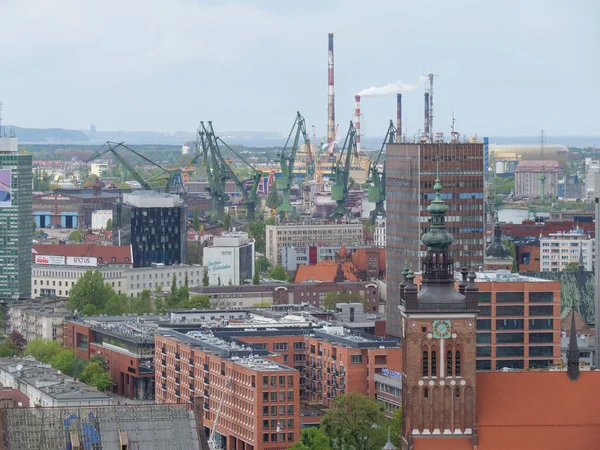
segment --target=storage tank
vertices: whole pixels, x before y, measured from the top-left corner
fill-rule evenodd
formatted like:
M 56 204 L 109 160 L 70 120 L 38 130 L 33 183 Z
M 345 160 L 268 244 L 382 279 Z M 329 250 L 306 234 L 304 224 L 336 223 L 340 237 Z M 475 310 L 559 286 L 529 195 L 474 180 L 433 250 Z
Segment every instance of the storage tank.
M 495 166 L 496 170 L 496 174 L 504 174 L 505 172 L 505 170 L 504 161 L 496 161 L 496 165 Z
M 507 162 L 507 173 L 515 173 L 516 168 L 518 164 L 518 161 L 516 160 L 511 160 Z
M 191 149 L 191 142 L 186 142 L 182 147 L 182 155 L 186 155 L 190 153 Z

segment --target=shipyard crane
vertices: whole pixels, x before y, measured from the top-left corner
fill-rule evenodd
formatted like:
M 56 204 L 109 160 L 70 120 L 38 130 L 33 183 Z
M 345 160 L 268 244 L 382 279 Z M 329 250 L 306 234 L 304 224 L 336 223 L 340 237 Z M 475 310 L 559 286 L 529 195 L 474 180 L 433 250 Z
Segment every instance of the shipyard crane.
M 391 119 L 388 128 L 376 160 L 370 162 L 368 177 L 370 177 L 368 181 L 373 184 L 368 188 L 368 201 L 375 203 L 375 209 L 371 213 L 370 219 L 373 224 L 378 216 L 385 216 L 385 211 L 384 207 L 386 188 L 385 180 L 386 174 L 386 164 L 384 161 L 383 170 L 380 172 L 378 165 L 386 145 L 394 143 L 397 130 Z
M 300 135 L 304 138 L 305 143 L 308 148 L 309 161 L 307 161 L 307 179 L 310 180 L 314 174 L 314 163 L 312 160 L 312 153 L 310 149 L 310 140 L 307 133 L 305 125 L 305 121 L 299 111 L 296 117 L 283 149 L 277 154 L 277 161 L 279 162 L 281 171 L 281 177 L 278 181 L 278 185 L 282 190 L 282 198 L 281 203 L 277 208 L 277 212 L 283 216 L 285 215 L 294 216 L 296 212 L 295 208 L 291 204 L 291 187 L 293 179 L 293 173 L 296 156 L 299 145 Z M 294 138 L 291 148 L 287 151 L 293 134 Z
M 348 131 L 342 148 L 338 158 L 332 168 L 332 174 L 334 182 L 331 188 L 331 199 L 336 201 L 337 205 L 330 217 L 333 219 L 340 218 L 348 214 L 348 209 L 344 206 L 348 196 L 348 188 L 352 156 L 358 157 L 357 146 L 357 132 L 352 121 L 350 121 L 350 126 Z
M 119 143 L 108 141 L 100 147 L 86 162 L 94 160 L 108 153 L 112 154 L 135 179 L 141 185 L 142 189 L 149 190 L 153 190 L 151 183 L 166 181 L 165 188 L 165 192 L 170 192 L 173 187 L 177 193 L 184 193 L 185 189 L 183 183 L 180 170 L 169 170 L 164 168 L 155 162 L 127 146 L 122 142 Z M 139 157 L 148 163 L 161 170 L 161 174 L 155 177 L 145 180 L 137 172 L 119 153 L 118 149 L 125 149 Z
M 210 450 L 221 450 L 221 448 L 218 444 L 216 440 L 216 436 L 215 435 L 218 422 L 220 417 L 220 413 L 223 405 L 223 401 L 226 393 L 223 389 L 215 417 L 213 425 L 208 441 L 208 445 Z M 231 379 L 225 380 L 225 388 L 230 388 L 233 384 Z

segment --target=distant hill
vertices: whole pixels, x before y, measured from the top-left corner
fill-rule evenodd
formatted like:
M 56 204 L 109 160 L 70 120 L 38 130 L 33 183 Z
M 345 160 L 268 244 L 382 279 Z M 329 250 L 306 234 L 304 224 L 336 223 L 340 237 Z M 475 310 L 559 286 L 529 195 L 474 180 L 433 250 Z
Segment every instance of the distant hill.
M 15 126 L 4 126 L 3 128 L 8 135 L 9 130 L 13 131 L 15 136 L 18 138 L 20 143 L 64 143 L 87 142 L 90 140 L 87 134 L 78 130 L 72 130 L 57 128 L 44 129 L 28 128 L 23 128 Z

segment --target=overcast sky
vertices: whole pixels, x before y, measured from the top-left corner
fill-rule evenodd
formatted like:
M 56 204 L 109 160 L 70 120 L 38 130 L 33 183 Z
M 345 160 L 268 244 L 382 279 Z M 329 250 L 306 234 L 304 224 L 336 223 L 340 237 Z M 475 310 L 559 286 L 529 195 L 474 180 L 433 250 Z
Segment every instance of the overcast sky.
M 598 135 L 600 94 L 600 2 L 588 0 L 303 0 L 0 0 L 0 100 L 4 102 L 3 122 L 25 127 L 56 127 L 86 129 L 94 122 L 99 130 L 139 130 L 158 131 L 195 130 L 200 120 L 212 120 L 216 130 L 289 131 L 297 109 L 305 116 L 308 125 L 316 124 L 318 137 L 325 133 L 327 106 L 327 32 L 335 33 L 336 120 L 345 132 L 353 111 L 353 95 L 362 89 L 398 81 L 413 83 L 423 74 L 435 72 L 434 130 L 448 132 L 454 110 L 458 132 L 480 135 L 536 135 L 542 127 L 548 135 Z M 395 96 L 363 98 L 364 132 L 368 135 L 383 135 L 388 120 L 395 117 Z M 404 95 L 404 118 L 410 135 L 423 127 L 423 86 Z

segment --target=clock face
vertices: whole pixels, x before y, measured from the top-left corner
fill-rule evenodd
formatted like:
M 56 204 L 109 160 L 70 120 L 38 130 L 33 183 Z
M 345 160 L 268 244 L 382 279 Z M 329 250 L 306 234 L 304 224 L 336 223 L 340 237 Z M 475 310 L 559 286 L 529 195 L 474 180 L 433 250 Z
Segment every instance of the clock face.
M 451 337 L 451 321 L 447 320 L 438 320 L 433 322 L 432 326 L 433 332 L 433 337 L 437 339 L 447 339 Z

